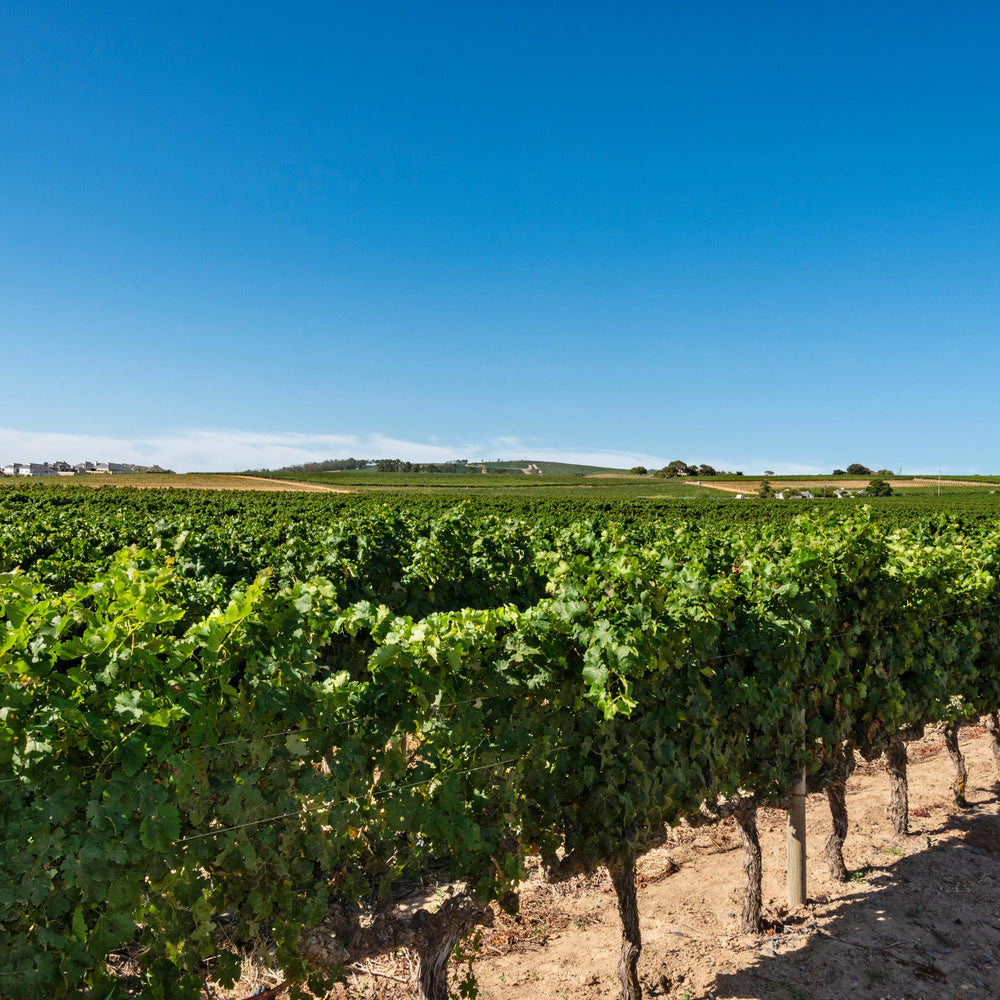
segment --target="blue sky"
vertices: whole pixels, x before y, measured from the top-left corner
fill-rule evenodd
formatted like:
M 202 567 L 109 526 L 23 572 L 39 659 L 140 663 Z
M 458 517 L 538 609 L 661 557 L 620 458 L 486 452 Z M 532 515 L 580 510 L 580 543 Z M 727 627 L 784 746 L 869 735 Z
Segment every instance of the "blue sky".
M 828 471 L 855 461 L 909 471 L 1000 472 L 997 375 L 1000 370 L 1000 5 L 985 3 L 394 3 L 41 4 L 9 0 L 0 6 L 0 461 L 105 459 L 156 462 L 180 469 L 236 469 L 346 456 L 588 459 L 613 465 L 662 464 L 675 458 L 747 471 Z

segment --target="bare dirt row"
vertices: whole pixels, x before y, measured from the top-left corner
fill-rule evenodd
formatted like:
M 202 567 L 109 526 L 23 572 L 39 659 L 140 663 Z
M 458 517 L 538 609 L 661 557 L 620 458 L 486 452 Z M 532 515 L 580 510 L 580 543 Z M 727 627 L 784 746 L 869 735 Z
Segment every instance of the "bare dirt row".
M 670 844 L 643 857 L 639 871 L 643 950 L 639 968 L 645 996 L 679 1000 L 839 1000 L 849 997 L 919 1000 L 986 997 L 1000 994 L 1000 823 L 995 766 L 983 730 L 966 727 L 961 738 L 970 773 L 968 810 L 957 810 L 952 801 L 953 768 L 938 733 L 910 746 L 910 836 L 896 836 L 888 819 L 888 779 L 881 764 L 861 765 L 847 784 L 850 830 L 844 854 L 852 879 L 842 884 L 829 877 L 822 848 L 831 826 L 825 795 L 808 797 L 808 905 L 790 913 L 785 903 L 785 813 L 764 809 L 758 819 L 764 857 L 764 898 L 769 924 L 765 935 L 740 935 L 738 918 L 743 877 L 739 834 L 733 825 L 675 830 Z M 497 915 L 493 927 L 484 929 L 474 966 L 482 1000 L 574 998 L 589 1000 L 618 996 L 616 966 L 621 929 L 609 878 L 602 872 L 558 886 L 534 879 L 524 887 L 518 916 Z M 394 1000 L 416 996 L 407 982 L 413 962 L 404 952 L 356 967 L 350 982 L 332 994 L 339 1000 Z

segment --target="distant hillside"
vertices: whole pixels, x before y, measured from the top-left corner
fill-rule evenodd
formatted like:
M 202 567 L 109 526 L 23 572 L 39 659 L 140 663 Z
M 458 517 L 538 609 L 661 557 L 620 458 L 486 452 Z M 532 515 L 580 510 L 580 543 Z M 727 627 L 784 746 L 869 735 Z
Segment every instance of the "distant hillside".
M 249 469 L 235 473 L 241 475 L 261 475 L 274 478 L 286 478 L 304 474 L 339 471 L 361 470 L 367 468 L 370 460 L 366 459 L 356 459 L 352 457 L 344 459 L 331 459 L 320 461 L 288 466 L 276 469 Z
M 538 470 L 540 474 L 549 475 L 587 475 L 615 473 L 628 474 L 627 469 L 557 462 L 526 460 L 528 459 L 488 462 L 483 463 L 470 461 L 469 466 L 486 466 L 488 472 L 493 473 L 505 469 Z
M 349 471 L 374 472 L 439 473 L 443 472 L 479 474 L 483 466 L 490 474 L 561 475 L 627 474 L 629 470 L 605 467 L 556 462 L 521 460 L 478 462 L 463 460 L 445 463 L 411 463 L 398 460 L 348 458 L 344 459 L 332 459 L 275 469 L 244 470 L 242 474 L 262 476 L 273 478 L 293 478 L 316 473 Z

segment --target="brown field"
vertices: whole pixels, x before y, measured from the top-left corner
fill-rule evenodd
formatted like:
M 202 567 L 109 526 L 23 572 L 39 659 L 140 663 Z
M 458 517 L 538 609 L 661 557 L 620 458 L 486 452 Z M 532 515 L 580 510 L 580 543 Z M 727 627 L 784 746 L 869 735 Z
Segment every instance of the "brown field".
M 66 485 L 92 487 L 127 487 L 151 489 L 182 489 L 305 492 L 324 492 L 345 493 L 356 492 L 345 488 L 299 482 L 274 480 L 261 477 L 215 473 L 191 473 L 187 474 L 139 474 L 81 475 L 70 477 L 53 476 L 33 478 L 29 482 L 55 486 Z

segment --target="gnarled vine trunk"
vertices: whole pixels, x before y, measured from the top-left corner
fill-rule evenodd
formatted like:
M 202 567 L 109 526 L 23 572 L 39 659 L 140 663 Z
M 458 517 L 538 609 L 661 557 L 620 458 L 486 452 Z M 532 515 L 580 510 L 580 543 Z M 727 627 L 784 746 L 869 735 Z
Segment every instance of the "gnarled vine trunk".
M 832 821 L 832 830 L 826 841 L 824 851 L 831 877 L 838 881 L 844 882 L 849 879 L 843 856 L 843 849 L 848 831 L 849 823 L 846 802 L 846 782 L 850 769 L 846 751 L 841 747 L 838 752 L 835 764 L 831 771 L 826 790 Z
M 997 711 L 992 711 L 987 716 L 986 725 L 991 737 L 991 746 L 997 771 L 997 784 L 1000 785 L 1000 718 Z
M 637 973 L 637 965 L 641 950 L 641 939 L 637 901 L 635 855 L 634 851 L 624 851 L 608 862 L 608 868 L 616 894 L 619 913 L 622 924 L 621 952 L 618 967 L 618 971 L 621 987 L 620 1000 L 641 1000 L 642 992 Z
M 446 887 L 450 895 L 436 906 L 428 897 L 419 897 L 390 906 L 378 913 L 368 926 L 360 926 L 358 909 L 345 906 L 330 906 L 321 925 L 304 930 L 300 944 L 303 955 L 310 964 L 319 967 L 343 966 L 371 955 L 394 952 L 401 948 L 411 949 L 417 956 L 416 984 L 421 1000 L 448 1000 L 447 964 L 454 946 L 478 923 L 492 923 L 491 914 L 486 905 L 473 891 L 459 885 Z
M 944 730 L 944 738 L 946 747 L 955 769 L 956 775 L 953 787 L 954 801 L 957 808 L 970 808 L 965 793 L 968 775 L 963 754 L 961 752 L 958 741 L 958 730 L 960 726 L 956 723 L 947 725 Z
M 415 932 L 412 946 L 418 957 L 416 974 L 420 1000 L 448 1000 L 448 961 L 455 946 L 476 924 L 482 917 L 485 907 L 474 895 L 452 897 L 433 913 L 423 910 L 414 915 Z
M 895 833 L 902 835 L 908 834 L 908 796 L 907 773 L 907 746 L 899 736 L 893 736 L 886 750 L 887 766 L 890 782 L 890 817 Z
M 750 799 L 733 811 L 733 815 L 739 827 L 743 849 L 743 866 L 745 874 L 745 881 L 741 919 L 741 933 L 759 933 L 763 930 L 762 907 L 762 857 L 756 819 L 757 805 L 755 800 Z

